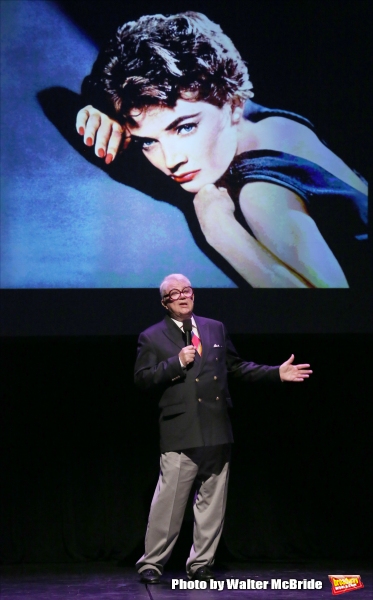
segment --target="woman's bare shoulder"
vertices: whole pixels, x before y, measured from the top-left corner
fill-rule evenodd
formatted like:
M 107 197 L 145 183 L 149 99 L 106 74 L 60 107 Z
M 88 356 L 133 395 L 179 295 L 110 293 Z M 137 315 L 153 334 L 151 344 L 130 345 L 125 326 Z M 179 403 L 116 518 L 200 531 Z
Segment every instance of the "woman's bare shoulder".
M 266 148 L 295 154 L 301 145 L 315 145 L 323 143 L 319 139 L 314 131 L 305 125 L 288 118 L 280 116 L 273 116 L 259 121 L 256 125 L 256 132 L 261 149 Z
M 292 210 L 308 213 L 304 202 L 300 196 L 286 187 L 273 183 L 265 181 L 257 181 L 248 183 L 244 185 L 240 193 L 239 202 L 244 214 L 246 210 L 251 211 L 258 208 L 264 213 L 273 214 L 273 210 L 279 211 L 281 215 L 285 209 Z
M 288 118 L 280 116 L 273 116 L 265 119 L 255 124 L 255 137 L 257 150 L 272 150 L 288 154 L 299 157 L 314 163 L 356 189 L 363 193 L 367 194 L 367 186 L 347 165 L 320 140 L 314 131 L 305 125 Z

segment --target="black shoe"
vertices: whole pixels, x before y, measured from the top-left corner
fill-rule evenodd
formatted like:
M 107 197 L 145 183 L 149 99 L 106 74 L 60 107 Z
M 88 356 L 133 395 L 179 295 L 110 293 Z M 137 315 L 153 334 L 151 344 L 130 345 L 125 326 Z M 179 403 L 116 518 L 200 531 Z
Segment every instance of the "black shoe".
M 160 577 L 159 573 L 154 569 L 149 568 L 145 570 L 140 573 L 141 577 L 141 582 L 147 584 L 152 584 L 159 583 Z
M 195 573 L 192 576 L 192 580 L 207 581 L 214 579 L 214 575 L 212 571 L 206 566 L 197 569 Z

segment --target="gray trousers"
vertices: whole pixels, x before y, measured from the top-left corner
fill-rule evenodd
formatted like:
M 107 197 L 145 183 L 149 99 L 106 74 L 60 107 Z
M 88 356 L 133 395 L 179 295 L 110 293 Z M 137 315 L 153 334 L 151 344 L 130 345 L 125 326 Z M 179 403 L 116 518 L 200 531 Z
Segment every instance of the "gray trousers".
M 151 568 L 162 574 L 164 566 L 170 556 L 179 534 L 189 494 L 194 482 L 197 484 L 193 505 L 194 517 L 193 544 L 186 565 L 187 575 L 192 576 L 199 567 L 212 565 L 223 528 L 227 494 L 230 457 L 230 444 L 189 449 L 181 452 L 167 452 L 161 455 L 160 464 L 160 474 L 151 506 L 145 540 L 145 553 L 136 564 L 138 572 Z

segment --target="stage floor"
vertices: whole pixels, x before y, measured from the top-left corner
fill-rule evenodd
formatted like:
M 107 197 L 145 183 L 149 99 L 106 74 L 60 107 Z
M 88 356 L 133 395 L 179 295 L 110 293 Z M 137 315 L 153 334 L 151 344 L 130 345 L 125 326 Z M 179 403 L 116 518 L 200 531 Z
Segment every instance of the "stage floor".
M 133 568 L 119 566 L 115 563 L 99 563 L 47 565 L 9 565 L 1 568 L 1 581 L 0 600 L 63 600 L 71 598 L 82 600 L 171 600 L 180 597 L 186 600 L 207 600 L 216 599 L 225 600 L 283 598 L 303 600 L 334 597 L 328 575 L 360 575 L 364 588 L 354 590 L 347 596 L 348 600 L 368 600 L 373 598 L 372 572 L 366 563 L 334 561 L 326 563 L 257 562 L 224 564 L 215 570 L 216 581 L 205 589 L 190 589 L 185 573 L 181 571 L 166 571 L 159 584 L 147 586 L 139 582 L 139 577 Z M 291 580 L 303 589 L 285 589 Z M 321 589 L 309 589 L 310 586 L 321 586 Z

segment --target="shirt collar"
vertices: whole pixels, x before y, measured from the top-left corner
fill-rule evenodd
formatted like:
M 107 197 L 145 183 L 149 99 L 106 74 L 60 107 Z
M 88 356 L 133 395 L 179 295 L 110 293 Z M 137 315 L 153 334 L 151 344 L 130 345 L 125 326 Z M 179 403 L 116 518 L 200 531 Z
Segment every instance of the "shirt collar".
M 174 320 L 171 316 L 172 321 L 181 329 L 183 329 L 183 322 L 175 319 Z M 192 324 L 192 325 L 196 330 L 197 328 L 197 326 L 193 314 L 191 318 Z

